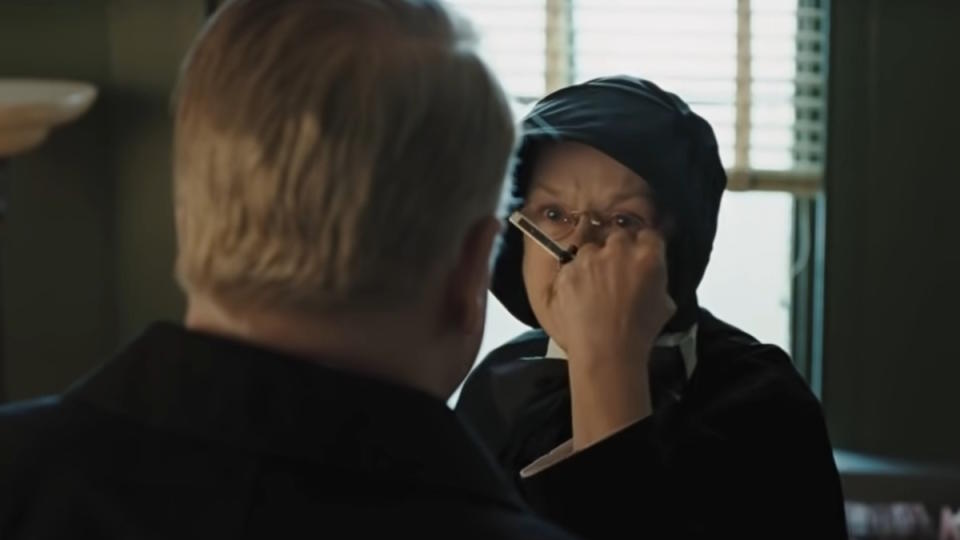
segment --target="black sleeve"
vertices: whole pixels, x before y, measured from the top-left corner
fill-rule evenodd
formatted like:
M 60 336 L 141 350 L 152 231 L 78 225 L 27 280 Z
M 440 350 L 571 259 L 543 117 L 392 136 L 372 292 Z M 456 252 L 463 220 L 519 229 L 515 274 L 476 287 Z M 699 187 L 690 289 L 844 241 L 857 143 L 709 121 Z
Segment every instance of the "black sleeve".
M 509 420 L 494 400 L 497 389 L 493 383 L 492 372 L 499 366 L 512 360 L 510 353 L 497 349 L 481 361 L 477 368 L 472 371 L 465 381 L 454 410 L 477 434 L 488 450 L 499 458 L 509 432 Z
M 548 338 L 541 330 L 533 330 L 525 333 L 508 343 L 490 352 L 471 373 L 465 381 L 455 408 L 456 412 L 477 434 L 487 448 L 507 470 L 519 470 L 506 456 L 516 434 L 516 426 L 520 412 L 528 409 L 529 398 L 536 394 L 542 395 L 545 389 L 565 389 L 567 385 L 565 364 L 551 365 L 545 361 L 524 362 L 523 358 L 540 356 L 546 351 Z M 564 415 L 565 422 L 569 417 L 569 410 Z
M 762 346 L 733 363 L 715 362 L 693 378 L 683 400 L 523 481 L 523 488 L 530 503 L 548 518 L 587 538 L 722 538 L 834 539 L 847 537 L 841 488 L 820 405 L 779 348 Z M 697 384 L 718 387 L 716 392 L 698 391 Z

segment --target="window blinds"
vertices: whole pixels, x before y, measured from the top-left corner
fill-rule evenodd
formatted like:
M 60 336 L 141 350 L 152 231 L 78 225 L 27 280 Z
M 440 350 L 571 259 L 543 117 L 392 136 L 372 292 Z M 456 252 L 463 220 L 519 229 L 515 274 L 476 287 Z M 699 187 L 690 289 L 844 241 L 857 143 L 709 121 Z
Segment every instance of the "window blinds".
M 448 0 L 449 4 L 472 20 L 481 35 L 481 50 L 517 102 L 517 112 L 523 114 L 531 102 L 553 89 L 599 76 L 623 73 L 647 78 L 682 97 L 714 127 L 733 190 L 773 190 L 804 194 L 815 193 L 820 187 L 825 149 L 827 18 L 826 0 Z

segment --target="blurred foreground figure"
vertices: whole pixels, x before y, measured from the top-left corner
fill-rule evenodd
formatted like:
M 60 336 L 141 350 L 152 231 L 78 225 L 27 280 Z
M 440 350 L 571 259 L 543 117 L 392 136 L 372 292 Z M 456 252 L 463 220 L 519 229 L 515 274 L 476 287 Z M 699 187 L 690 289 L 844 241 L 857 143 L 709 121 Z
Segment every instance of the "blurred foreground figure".
M 178 279 L 189 301 L 184 323 L 157 322 L 64 395 L 0 407 L 0 538 L 287 538 L 304 535 L 314 538 L 565 538 L 562 534 L 533 517 L 444 402 L 472 365 L 483 331 L 491 249 L 501 227 L 495 213 L 514 140 L 513 122 L 502 89 L 474 52 L 470 32 L 433 0 L 241 0 L 229 3 L 208 24 L 186 60 L 176 100 L 174 173 Z

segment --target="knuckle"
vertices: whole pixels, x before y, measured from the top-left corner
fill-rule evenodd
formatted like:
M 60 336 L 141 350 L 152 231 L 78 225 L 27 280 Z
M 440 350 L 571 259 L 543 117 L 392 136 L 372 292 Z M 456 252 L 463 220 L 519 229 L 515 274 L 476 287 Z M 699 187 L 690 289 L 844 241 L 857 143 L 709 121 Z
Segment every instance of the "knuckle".
M 578 255 L 582 255 L 584 254 L 588 255 L 596 253 L 599 249 L 597 245 L 593 243 L 588 243 L 578 248 Z

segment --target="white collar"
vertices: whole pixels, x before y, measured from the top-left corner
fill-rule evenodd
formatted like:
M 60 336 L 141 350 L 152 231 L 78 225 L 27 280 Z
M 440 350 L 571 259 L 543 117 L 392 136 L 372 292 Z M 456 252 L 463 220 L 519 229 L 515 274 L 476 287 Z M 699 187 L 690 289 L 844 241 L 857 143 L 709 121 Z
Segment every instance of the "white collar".
M 655 343 L 655 347 L 679 347 L 683 360 L 686 373 L 688 380 L 692 375 L 697 363 L 697 343 L 698 325 L 694 324 L 690 329 L 684 332 L 665 334 L 659 337 Z M 545 356 L 549 358 L 563 359 L 567 359 L 567 354 L 551 337 Z

